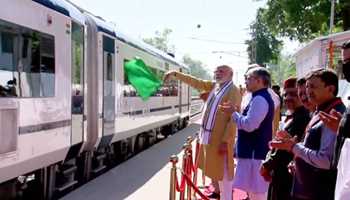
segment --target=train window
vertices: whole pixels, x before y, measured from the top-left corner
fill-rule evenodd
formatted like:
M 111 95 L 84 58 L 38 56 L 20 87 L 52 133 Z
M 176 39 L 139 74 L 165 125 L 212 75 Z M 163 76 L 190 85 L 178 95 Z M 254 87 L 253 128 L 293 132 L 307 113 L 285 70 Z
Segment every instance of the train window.
M 82 114 L 83 112 L 83 96 L 84 68 L 83 69 L 84 63 L 84 28 L 78 24 L 74 22 L 72 24 L 72 80 L 72 113 L 75 114 Z
M 22 55 L 21 60 L 23 64 L 23 70 L 21 73 L 21 77 L 22 97 L 50 97 L 54 96 L 55 92 L 55 68 L 54 41 L 54 37 L 42 33 L 36 32 L 30 30 L 26 30 L 22 35 L 22 39 L 23 43 L 22 48 Z
M 107 53 L 106 56 L 106 65 L 107 69 L 106 80 L 111 81 L 113 81 L 113 71 L 112 69 L 113 65 L 112 67 L 113 63 L 113 55 L 111 53 Z
M 128 80 L 128 78 L 124 70 L 124 85 L 129 85 L 130 84 Z M 129 61 L 128 59 L 124 59 L 123 66 L 125 66 L 125 63 Z
M 163 85 L 151 96 L 156 96 L 160 97 L 165 96 L 178 96 L 178 81 L 174 80 L 172 80 Z M 131 97 L 138 96 L 137 92 L 136 91 L 130 84 L 128 81 L 127 75 L 124 72 L 124 96 L 127 97 Z M 163 79 L 165 72 L 162 70 L 151 67 L 149 67 L 149 68 L 153 74 L 154 74 L 159 78 L 157 79 L 163 80 Z M 130 61 L 126 59 L 125 58 L 124 63 Z
M 4 30 L 3 26 L 0 25 L 0 97 L 13 97 L 18 95 L 17 88 L 17 80 L 15 77 L 15 72 L 17 71 L 15 61 L 14 42 L 15 44 L 15 35 L 11 33 L 3 31 Z
M 54 42 L 54 38 L 49 36 L 41 36 L 40 45 L 40 85 L 41 92 L 40 96 L 43 97 L 51 97 L 55 95 L 55 65 Z
M 54 37 L 37 31 L 4 21 L 0 20 L 0 68 L 0 97 L 16 96 L 29 97 L 45 97 L 54 96 L 55 88 L 55 68 Z

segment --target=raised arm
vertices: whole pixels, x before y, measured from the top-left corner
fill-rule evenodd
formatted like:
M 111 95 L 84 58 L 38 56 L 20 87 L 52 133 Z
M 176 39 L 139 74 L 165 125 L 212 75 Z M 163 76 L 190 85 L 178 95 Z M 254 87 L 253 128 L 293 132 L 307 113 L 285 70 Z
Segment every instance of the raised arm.
M 214 82 L 206 80 L 203 80 L 187 74 L 182 73 L 177 71 L 172 70 L 168 72 L 167 72 L 164 77 L 164 81 L 166 81 L 172 78 L 175 79 L 180 80 L 184 82 L 194 88 L 200 91 L 211 91 L 214 87 Z

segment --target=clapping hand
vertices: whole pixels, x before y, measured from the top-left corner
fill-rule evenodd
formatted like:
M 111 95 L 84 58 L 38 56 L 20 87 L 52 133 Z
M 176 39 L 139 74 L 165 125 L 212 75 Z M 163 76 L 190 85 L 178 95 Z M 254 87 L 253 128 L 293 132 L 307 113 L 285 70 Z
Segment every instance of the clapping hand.
M 338 133 L 337 132 L 342 115 L 342 114 L 338 112 L 333 109 L 332 109 L 330 113 L 331 114 L 326 113 L 322 111 L 319 114 L 319 116 L 323 123 L 329 128 L 336 133 Z
M 292 137 L 287 131 L 281 130 L 283 131 L 277 131 L 276 134 L 276 139 L 279 140 L 284 140 L 291 139 Z
M 297 142 L 297 137 L 295 136 L 292 138 L 285 138 L 281 140 L 274 140 L 269 143 L 270 147 L 283 150 L 289 151 L 291 152 L 294 146 Z
M 296 170 L 295 167 L 295 163 L 296 162 L 292 161 L 288 164 L 288 172 L 293 175 L 294 175 Z

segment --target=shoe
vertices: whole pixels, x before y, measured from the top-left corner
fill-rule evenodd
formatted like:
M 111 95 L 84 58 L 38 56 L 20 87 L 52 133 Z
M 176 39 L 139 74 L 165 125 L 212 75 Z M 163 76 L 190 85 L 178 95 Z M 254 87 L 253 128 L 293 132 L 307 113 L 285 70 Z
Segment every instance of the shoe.
M 213 199 L 220 199 L 220 194 L 215 192 L 213 192 L 209 195 L 207 195 L 208 198 Z

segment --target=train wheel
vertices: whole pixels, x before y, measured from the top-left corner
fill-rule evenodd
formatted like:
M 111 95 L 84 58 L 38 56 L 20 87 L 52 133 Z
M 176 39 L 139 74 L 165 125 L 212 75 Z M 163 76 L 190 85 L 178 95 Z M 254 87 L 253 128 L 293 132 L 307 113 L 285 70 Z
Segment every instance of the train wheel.
M 135 146 L 135 153 L 138 153 L 142 151 L 145 147 L 146 139 L 146 135 L 145 137 L 144 133 L 140 134 L 136 137 L 134 148 Z
M 16 199 L 20 199 L 22 198 L 18 198 L 18 194 L 15 193 L 17 193 L 16 188 L 16 179 L 14 179 L 0 184 L 0 199 L 3 200 L 7 200 Z

